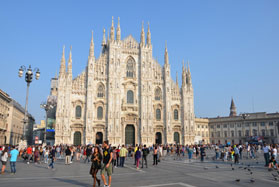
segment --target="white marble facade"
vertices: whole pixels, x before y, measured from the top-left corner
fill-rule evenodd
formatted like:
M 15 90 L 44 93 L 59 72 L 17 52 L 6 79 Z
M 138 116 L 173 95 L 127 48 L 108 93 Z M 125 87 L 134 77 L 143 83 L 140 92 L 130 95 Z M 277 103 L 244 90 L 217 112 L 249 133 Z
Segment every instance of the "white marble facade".
M 179 88 L 178 81 L 172 79 L 170 73 L 170 65 L 167 48 L 165 50 L 164 66 L 162 67 L 157 60 L 153 58 L 152 53 L 151 35 L 149 25 L 146 36 L 142 25 L 139 44 L 131 35 L 121 40 L 121 32 L 119 20 L 115 31 L 113 20 L 107 39 L 104 29 L 101 55 L 96 59 L 94 53 L 93 31 L 90 47 L 87 65 L 83 72 L 75 78 L 72 77 L 72 55 L 71 50 L 66 68 L 65 54 L 63 50 L 58 81 L 58 95 L 56 116 L 55 137 L 55 144 L 91 144 L 99 143 L 107 139 L 112 145 L 125 144 L 139 144 L 172 143 L 189 144 L 194 143 L 195 132 L 193 92 L 190 69 L 183 65 L 182 84 Z

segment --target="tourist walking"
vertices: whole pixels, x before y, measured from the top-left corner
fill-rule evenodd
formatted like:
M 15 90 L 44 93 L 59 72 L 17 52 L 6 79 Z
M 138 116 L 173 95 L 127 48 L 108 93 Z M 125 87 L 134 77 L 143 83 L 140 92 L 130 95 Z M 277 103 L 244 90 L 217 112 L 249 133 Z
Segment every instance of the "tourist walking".
M 112 171 L 112 165 L 111 163 L 113 154 L 108 144 L 108 141 L 104 141 L 103 146 L 104 147 L 103 150 L 103 162 L 104 166 L 102 168 L 101 173 L 102 179 L 104 183 L 104 187 L 111 187 L 111 181 L 112 177 L 111 179 Z M 105 173 L 107 173 L 108 179 L 108 185 L 105 177 Z
M 33 147 L 29 146 L 26 151 L 28 159 L 27 162 L 28 165 L 30 162 L 31 157 L 32 159 L 32 148 Z
M 265 162 L 265 167 L 268 167 L 269 165 L 269 153 L 270 151 L 269 146 L 266 145 L 266 142 L 263 147 L 264 156 Z
M 11 172 L 12 174 L 16 174 L 16 164 L 17 158 L 19 154 L 19 151 L 15 149 L 15 146 L 12 146 L 12 150 L 10 152 L 10 158 L 11 156 L 10 160 Z
M 80 161 L 81 153 L 81 149 L 79 145 L 76 150 L 76 160 L 79 161 Z
M 66 154 L 65 159 L 65 165 L 70 165 L 71 155 L 71 151 L 68 145 L 67 148 L 65 151 L 65 156 Z
M 153 151 L 153 165 L 158 165 L 158 156 L 157 158 L 158 150 L 156 145 Z
M 205 148 L 203 144 L 200 149 L 201 162 L 205 161 L 204 160 L 205 155 L 206 156 Z
M 234 145 L 234 155 L 235 159 L 234 157 L 234 163 L 237 164 L 239 163 L 239 150 L 237 145 Z
M 192 146 L 189 146 L 188 150 L 187 148 L 188 153 L 188 157 L 189 161 L 191 161 L 193 152 L 193 150 Z
M 49 153 L 49 149 L 50 148 L 46 147 L 44 153 L 44 160 L 45 164 L 48 164 Z
M 147 146 L 145 144 L 144 147 L 142 150 L 142 169 L 144 165 L 145 162 L 146 168 L 148 167 L 147 161 L 147 157 L 149 153 L 149 149 L 145 147 Z
M 6 148 L 2 151 L 1 155 L 1 159 L 2 165 L 1 174 L 4 174 L 6 166 L 8 159 L 8 147 L 4 147 Z
M 54 164 L 55 158 L 55 154 L 56 150 L 54 145 L 52 149 L 49 153 L 49 157 L 51 160 L 51 161 L 48 167 L 50 169 L 51 167 L 54 171 Z
M 123 143 L 121 150 L 120 148 L 120 155 L 119 153 L 120 157 L 120 167 L 124 167 L 125 159 L 127 155 L 128 151 L 125 147 Z
M 85 164 L 88 159 L 88 164 L 90 161 L 90 157 L 92 153 L 92 149 L 88 146 L 87 145 L 86 152 L 86 159 L 84 161 Z
M 101 156 L 101 154 L 98 146 L 95 146 L 94 151 L 91 158 L 92 164 L 90 169 L 90 173 L 92 176 L 94 180 L 93 187 L 97 186 L 96 185 L 96 180 L 98 184 L 99 187 L 100 185 L 100 179 L 97 178 L 97 174 L 99 169 L 101 169 L 102 154 Z
M 139 147 L 138 146 L 136 153 L 135 152 L 136 164 L 136 169 L 139 169 L 139 164 L 141 157 L 141 152 Z

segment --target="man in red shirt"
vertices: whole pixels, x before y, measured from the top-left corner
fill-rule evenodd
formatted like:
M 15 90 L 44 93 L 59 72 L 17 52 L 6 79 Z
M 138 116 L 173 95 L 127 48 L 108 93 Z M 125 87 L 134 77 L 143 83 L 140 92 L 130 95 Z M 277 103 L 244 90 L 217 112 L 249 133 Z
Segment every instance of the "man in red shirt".
M 29 146 L 26 151 L 28 158 L 27 164 L 31 163 L 30 162 L 31 156 L 32 158 L 32 150 L 31 146 Z

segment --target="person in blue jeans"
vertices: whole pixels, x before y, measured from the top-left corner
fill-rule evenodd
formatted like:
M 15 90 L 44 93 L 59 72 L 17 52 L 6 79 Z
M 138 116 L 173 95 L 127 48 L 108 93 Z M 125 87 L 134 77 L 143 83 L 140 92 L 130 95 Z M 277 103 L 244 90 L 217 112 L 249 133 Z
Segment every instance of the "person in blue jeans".
M 11 173 L 12 174 L 14 175 L 16 172 L 16 164 L 17 158 L 19 154 L 19 151 L 15 149 L 15 146 L 12 146 L 12 150 L 10 152 L 10 157 L 11 157 L 10 159 Z
M 54 171 L 54 166 L 55 154 L 56 152 L 55 147 L 53 147 L 49 154 L 49 159 L 50 157 L 51 161 L 48 167 L 50 169 L 51 167 Z

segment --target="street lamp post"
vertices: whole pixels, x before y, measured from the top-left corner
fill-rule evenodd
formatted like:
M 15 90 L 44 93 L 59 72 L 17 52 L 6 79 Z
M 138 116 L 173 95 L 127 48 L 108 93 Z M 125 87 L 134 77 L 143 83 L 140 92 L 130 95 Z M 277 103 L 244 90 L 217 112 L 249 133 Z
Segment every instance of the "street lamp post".
M 20 78 L 22 77 L 24 72 L 25 72 L 25 80 L 27 83 L 26 97 L 25 108 L 24 118 L 23 123 L 24 123 L 23 128 L 23 135 L 22 139 L 25 140 L 26 140 L 26 124 L 28 120 L 26 119 L 27 117 L 27 111 L 28 101 L 29 91 L 30 83 L 32 82 L 33 78 L 33 72 L 35 72 L 35 76 L 36 80 L 38 80 L 40 76 L 40 72 L 38 68 L 34 68 L 34 70 L 33 71 L 30 64 L 28 70 L 25 66 L 21 66 L 19 70 L 18 75 Z
M 44 143 L 46 146 L 46 140 L 47 126 L 48 111 L 52 109 L 54 106 L 51 104 L 47 102 L 48 103 L 42 102 L 44 103 L 41 103 L 40 107 L 43 108 L 46 112 L 46 117 L 45 126 L 44 139 Z

